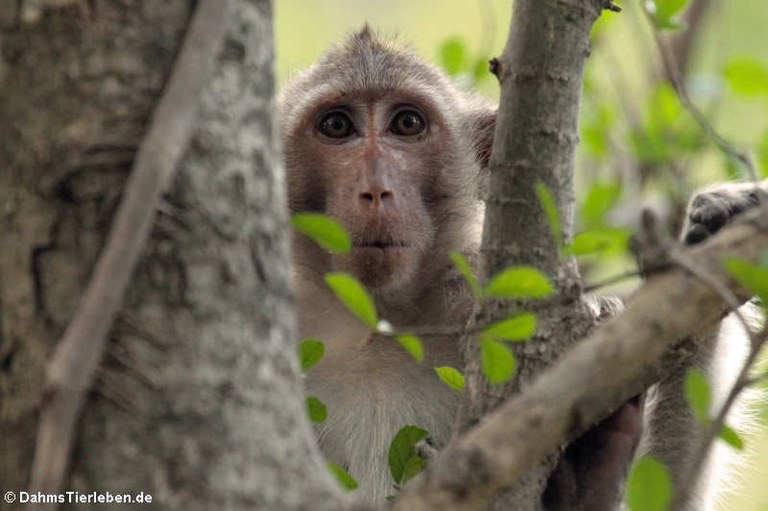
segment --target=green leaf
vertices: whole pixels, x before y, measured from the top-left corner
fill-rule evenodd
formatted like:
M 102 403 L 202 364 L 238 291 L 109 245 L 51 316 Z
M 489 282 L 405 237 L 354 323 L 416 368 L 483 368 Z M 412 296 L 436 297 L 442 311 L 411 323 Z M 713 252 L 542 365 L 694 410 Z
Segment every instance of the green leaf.
M 482 290 L 474 273 L 470 265 L 464 256 L 459 251 L 454 251 L 450 253 L 450 257 L 454 264 L 460 271 L 467 282 L 476 300 L 480 299 L 482 295 Z
M 402 347 L 418 362 L 422 362 L 424 358 L 424 351 L 423 346 L 419 338 L 412 334 L 397 334 L 395 337 Z
M 763 62 L 751 56 L 742 56 L 734 58 L 727 63 L 725 67 L 724 74 L 729 87 L 736 93 L 748 97 L 753 97 L 768 94 L 768 66 Z
M 665 466 L 653 457 L 645 456 L 634 462 L 629 475 L 627 485 L 627 501 L 630 511 L 666 511 L 670 503 L 672 494 L 672 486 L 669 474 Z
M 683 25 L 677 20 L 677 16 L 681 13 L 688 3 L 688 0 L 657 0 L 653 1 L 649 0 L 646 3 L 646 8 L 652 15 L 656 23 L 659 28 L 681 28 Z
M 444 41 L 441 45 L 439 51 L 439 61 L 441 65 L 449 75 L 454 76 L 466 69 L 467 53 L 465 43 L 458 37 L 452 37 Z
M 483 295 L 501 298 L 541 298 L 549 295 L 555 290 L 547 277 L 534 267 L 528 266 L 515 266 L 506 269 L 494 276 L 485 288 Z
M 742 286 L 759 297 L 764 307 L 768 307 L 768 268 L 754 265 L 744 260 L 737 258 L 729 258 L 724 263 L 726 268 L 736 279 Z
M 377 314 L 371 298 L 361 283 L 356 278 L 346 273 L 337 272 L 325 274 L 325 280 L 342 303 L 364 323 L 374 329 L 376 329 L 378 321 Z
M 299 355 L 302 371 L 306 371 L 318 363 L 322 358 L 324 354 L 324 343 L 317 339 L 307 339 L 302 341 L 301 341 L 298 347 Z
M 413 456 L 416 456 L 415 445 L 420 441 L 428 436 L 428 432 L 425 430 L 412 425 L 407 425 L 400 429 L 392 441 L 390 447 L 388 456 L 390 472 L 397 484 L 401 484 L 406 473 L 406 468 Z
M 407 461 L 404 468 L 401 480 L 400 480 L 399 484 L 402 485 L 414 477 L 414 476 L 423 471 L 427 464 L 425 459 L 418 455 L 412 455 Z
M 565 249 L 565 253 L 570 255 L 581 256 L 600 253 L 615 253 L 623 251 L 626 249 L 630 236 L 629 230 L 621 228 L 602 228 L 582 232 L 576 235 L 571 243 Z
M 596 182 L 592 184 L 580 209 L 580 216 L 583 224 L 588 228 L 603 227 L 606 223 L 605 219 L 607 212 L 611 210 L 617 201 L 621 193 L 621 184 L 618 182 L 612 183 Z
M 760 169 L 760 173 L 763 178 L 768 177 L 768 131 L 766 131 L 758 145 L 757 150 L 757 156 L 759 164 Z
M 308 236 L 316 242 L 320 246 L 332 252 L 341 253 L 346 253 L 350 251 L 352 246 L 350 238 L 345 229 L 335 220 L 325 215 L 317 213 L 297 213 L 292 216 L 291 220 L 293 225 L 296 230 Z
M 558 248 L 562 247 L 563 243 L 563 237 L 559 214 L 557 208 L 556 202 L 550 189 L 543 182 L 537 182 L 535 186 L 535 190 L 539 201 L 547 217 L 551 232 Z
M 492 323 L 483 329 L 480 335 L 483 338 L 501 341 L 520 341 L 529 339 L 535 332 L 536 328 L 537 318 L 534 313 L 524 313 L 507 319 Z
M 673 125 L 685 114 L 684 109 L 673 86 L 664 80 L 655 88 L 647 106 L 647 110 L 648 123 L 652 129 L 662 133 Z
M 476 83 L 487 77 L 490 76 L 490 66 L 488 58 L 484 57 L 481 57 L 475 60 L 472 70 L 472 75 Z
M 650 126 L 645 127 L 641 126 L 631 127 L 629 140 L 633 155 L 638 159 L 641 164 L 656 166 L 664 164 L 670 157 L 668 153 L 669 151 L 665 141 L 665 135 L 658 129 L 654 129 Z
M 592 156 L 600 160 L 607 160 L 612 156 L 611 138 L 615 133 L 614 127 L 619 116 L 617 110 L 617 106 L 609 102 L 603 102 L 599 104 L 591 105 L 590 109 L 584 112 L 582 121 L 580 127 L 580 132 L 585 148 L 590 152 Z M 607 19 L 601 16 L 600 20 Z M 599 94 L 594 91 L 593 95 Z M 593 37 L 595 32 L 593 28 Z
M 327 464 L 329 469 L 336 479 L 344 489 L 349 490 L 353 490 L 358 487 L 358 483 L 345 469 L 338 465 L 331 462 Z
M 439 367 L 435 367 L 434 369 L 440 379 L 450 387 L 460 392 L 463 392 L 465 385 L 464 377 L 459 371 L 452 367 L 446 366 Z
M 667 18 L 671 18 L 679 14 L 686 6 L 689 0 L 655 0 L 656 8 L 656 12 L 660 17 Z
M 742 451 L 744 450 L 744 441 L 737 432 L 727 425 L 723 425 L 718 433 L 718 437 L 723 440 L 737 450 Z
M 689 369 L 686 374 L 684 386 L 686 400 L 691 408 L 703 424 L 709 423 L 709 410 L 711 402 L 711 392 L 709 384 L 703 372 L 697 369 Z
M 305 399 L 306 406 L 310 420 L 315 423 L 320 423 L 325 421 L 327 417 L 327 408 L 325 404 L 316 397 L 312 396 Z
M 515 372 L 517 365 L 517 361 L 513 353 L 505 344 L 489 339 L 480 339 L 481 353 L 481 360 L 483 372 L 488 381 L 493 384 L 501 384 L 511 379 Z

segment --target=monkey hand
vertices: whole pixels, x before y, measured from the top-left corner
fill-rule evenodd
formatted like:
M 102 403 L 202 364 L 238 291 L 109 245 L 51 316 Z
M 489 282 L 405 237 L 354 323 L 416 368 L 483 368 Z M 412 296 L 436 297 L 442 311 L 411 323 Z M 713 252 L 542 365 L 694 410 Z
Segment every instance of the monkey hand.
M 766 192 L 767 181 L 762 181 L 758 187 L 753 183 L 728 183 L 716 185 L 697 193 L 689 205 L 681 240 L 687 245 L 693 245 L 699 243 L 715 233 L 739 214 L 767 199 Z
M 543 498 L 544 510 L 549 511 L 615 511 L 620 509 L 625 480 L 643 431 L 644 395 L 639 395 L 629 400 L 615 412 L 569 445 L 561 456 L 557 466 L 549 479 Z

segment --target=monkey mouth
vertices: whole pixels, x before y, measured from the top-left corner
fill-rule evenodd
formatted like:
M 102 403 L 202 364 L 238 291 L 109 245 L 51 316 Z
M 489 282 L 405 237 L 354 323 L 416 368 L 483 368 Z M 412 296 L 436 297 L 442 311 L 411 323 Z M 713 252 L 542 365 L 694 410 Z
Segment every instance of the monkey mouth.
M 404 243 L 391 240 L 371 240 L 369 241 L 357 241 L 353 242 L 353 248 L 360 249 L 370 248 L 374 248 L 384 250 L 391 249 L 406 248 L 409 246 Z

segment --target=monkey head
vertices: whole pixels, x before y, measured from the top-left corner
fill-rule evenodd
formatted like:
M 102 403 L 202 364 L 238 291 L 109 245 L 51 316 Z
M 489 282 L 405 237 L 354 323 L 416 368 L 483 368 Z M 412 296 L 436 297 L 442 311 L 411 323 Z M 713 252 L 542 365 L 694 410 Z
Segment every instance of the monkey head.
M 448 252 L 464 249 L 477 238 L 467 231 L 475 227 L 483 212 L 478 201 L 478 183 L 484 158 L 490 146 L 494 111 L 467 93 L 459 90 L 442 71 L 404 50 L 396 48 L 367 27 L 327 54 L 320 62 L 297 76 L 285 89 L 281 98 L 281 117 L 290 210 L 294 212 L 312 211 L 330 215 L 344 226 L 354 241 L 350 254 L 330 255 L 300 235 L 293 241 L 297 270 L 321 275 L 330 270 L 348 271 L 358 278 L 378 297 L 400 292 L 416 293 L 429 285 L 429 277 L 449 265 Z

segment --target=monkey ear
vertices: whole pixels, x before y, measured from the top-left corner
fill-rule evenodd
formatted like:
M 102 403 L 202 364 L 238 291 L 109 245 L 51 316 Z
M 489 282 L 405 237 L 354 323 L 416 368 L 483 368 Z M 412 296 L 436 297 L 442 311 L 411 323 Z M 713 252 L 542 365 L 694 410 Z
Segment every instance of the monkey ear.
M 472 121 L 473 130 L 474 148 L 477 160 L 484 170 L 488 165 L 491 154 L 494 136 L 496 120 L 496 111 L 486 109 L 481 111 L 473 113 L 473 123 Z

